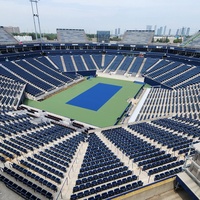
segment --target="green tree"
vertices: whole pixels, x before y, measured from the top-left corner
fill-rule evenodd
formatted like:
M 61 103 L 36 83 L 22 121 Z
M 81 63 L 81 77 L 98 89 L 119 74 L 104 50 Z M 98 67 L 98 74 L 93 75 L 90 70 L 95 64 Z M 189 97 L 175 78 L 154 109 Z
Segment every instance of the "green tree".
M 111 41 L 122 41 L 120 40 L 122 39 L 117 36 L 113 36 L 115 37 L 111 37 L 110 40 Z
M 178 38 L 174 40 L 173 43 L 182 43 L 182 39 L 180 38 Z
M 47 40 L 56 40 L 57 38 L 57 34 L 51 33 L 47 34 L 43 34 L 45 35 L 43 36 L 47 38 Z
M 96 34 L 86 34 L 86 35 L 88 39 L 88 40 L 92 40 L 92 39 L 97 37 Z
M 31 36 L 34 41 L 36 38 L 36 36 L 34 32 L 29 33 L 23 32 L 21 33 L 13 33 L 13 36 Z M 42 37 L 46 37 L 48 41 L 49 40 L 56 40 L 57 38 L 57 34 L 55 33 L 46 33 L 42 34 Z M 40 38 L 40 34 L 38 32 L 37 34 L 37 38 Z

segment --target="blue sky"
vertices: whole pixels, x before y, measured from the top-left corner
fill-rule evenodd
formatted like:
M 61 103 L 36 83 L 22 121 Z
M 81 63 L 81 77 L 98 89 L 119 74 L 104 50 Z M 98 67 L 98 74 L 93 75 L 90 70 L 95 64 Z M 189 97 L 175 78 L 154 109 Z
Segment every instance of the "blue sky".
M 85 29 L 86 33 L 96 33 L 97 30 L 108 30 L 114 33 L 115 28 L 120 28 L 122 33 L 128 29 L 146 29 L 146 25 L 151 25 L 154 27 L 156 24 L 158 28 L 167 25 L 167 29 L 171 28 L 174 34 L 178 28 L 187 27 L 191 27 L 191 33 L 197 32 L 200 28 L 199 18 L 200 20 L 200 0 L 148 0 L 125 0 L 121 1 L 113 0 L 40 0 L 38 4 L 42 32 L 55 33 L 57 28 L 81 28 Z M 19 26 L 21 31 L 33 32 L 34 30 L 32 14 L 31 8 L 31 4 L 29 0 L 0 0 L 0 25 L 7 26 Z

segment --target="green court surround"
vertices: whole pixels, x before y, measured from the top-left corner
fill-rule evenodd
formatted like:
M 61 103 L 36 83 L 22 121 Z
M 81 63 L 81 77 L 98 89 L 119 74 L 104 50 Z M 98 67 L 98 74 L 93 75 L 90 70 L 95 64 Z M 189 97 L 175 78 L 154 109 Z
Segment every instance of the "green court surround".
M 124 111 L 128 104 L 127 100 L 134 97 L 134 96 L 140 88 L 141 86 L 140 84 L 136 84 L 130 81 L 126 81 L 106 78 L 96 77 L 98 78 L 93 78 L 79 83 L 61 92 L 50 97 L 43 101 L 35 101 L 26 99 L 24 103 L 26 105 L 43 110 L 59 115 L 80 121 L 89 124 L 99 127 L 105 127 L 114 125 L 117 119 Z M 118 92 L 97 111 L 98 112 L 66 104 L 66 102 L 97 84 L 98 83 L 102 83 L 111 84 L 119 86 L 122 86 L 121 90 Z

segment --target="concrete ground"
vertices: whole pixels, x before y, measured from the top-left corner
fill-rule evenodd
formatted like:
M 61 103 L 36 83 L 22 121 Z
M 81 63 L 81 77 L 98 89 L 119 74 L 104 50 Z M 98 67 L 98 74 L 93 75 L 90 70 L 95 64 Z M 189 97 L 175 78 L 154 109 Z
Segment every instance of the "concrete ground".
M 184 190 L 180 190 L 176 192 L 177 191 L 171 190 L 170 191 L 163 193 L 159 195 L 157 195 L 151 198 L 145 199 L 148 200 L 191 200 L 191 198 Z

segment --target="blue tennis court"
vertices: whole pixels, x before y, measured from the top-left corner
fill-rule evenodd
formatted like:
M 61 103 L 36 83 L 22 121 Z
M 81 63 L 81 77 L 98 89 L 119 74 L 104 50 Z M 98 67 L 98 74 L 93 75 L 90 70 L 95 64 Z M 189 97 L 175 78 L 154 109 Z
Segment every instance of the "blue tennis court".
M 113 85 L 109 84 L 99 83 L 96 85 L 84 92 L 67 102 L 65 103 L 67 104 L 83 108 L 95 111 L 99 110 L 106 102 L 122 88 L 122 86 Z

